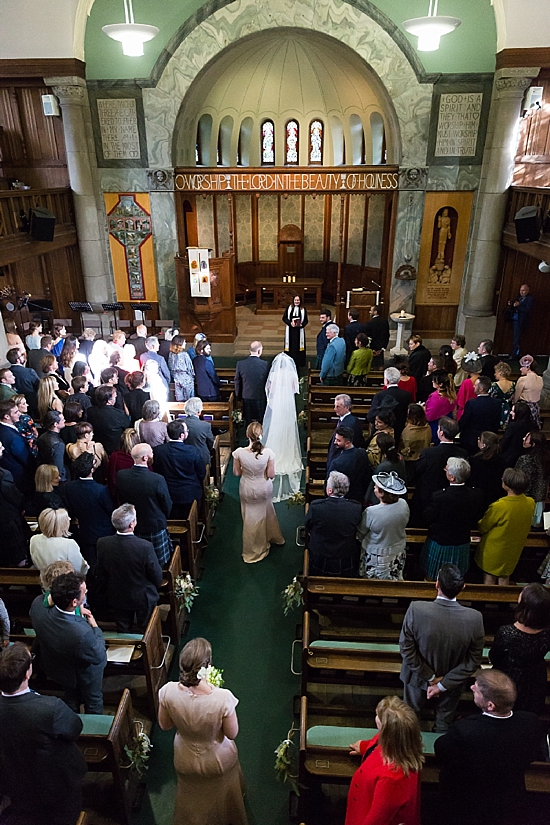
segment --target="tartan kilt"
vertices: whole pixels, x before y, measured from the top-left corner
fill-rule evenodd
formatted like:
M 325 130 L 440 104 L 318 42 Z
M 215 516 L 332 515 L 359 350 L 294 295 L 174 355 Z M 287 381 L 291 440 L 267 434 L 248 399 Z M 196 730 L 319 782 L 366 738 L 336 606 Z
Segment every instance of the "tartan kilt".
M 170 560 L 173 553 L 173 547 L 171 539 L 166 528 L 156 533 L 147 533 L 135 531 L 135 535 L 152 543 L 161 567 L 167 565 Z

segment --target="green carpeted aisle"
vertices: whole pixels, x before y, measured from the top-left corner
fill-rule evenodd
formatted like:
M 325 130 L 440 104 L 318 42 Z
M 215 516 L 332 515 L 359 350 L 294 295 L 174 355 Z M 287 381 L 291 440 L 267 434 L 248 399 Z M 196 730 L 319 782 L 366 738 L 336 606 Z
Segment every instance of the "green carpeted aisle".
M 250 825 L 281 825 L 288 822 L 288 788 L 277 781 L 273 770 L 275 747 L 285 738 L 293 720 L 292 699 L 299 691 L 299 678 L 290 674 L 290 653 L 296 625 L 302 616 L 298 610 L 284 618 L 280 593 L 302 567 L 302 551 L 295 544 L 296 527 L 304 523 L 303 507 L 288 507 L 283 503 L 275 506 L 286 541 L 285 547 L 274 547 L 267 558 L 254 565 L 244 564 L 241 557 L 242 526 L 238 493 L 238 479 L 231 474 L 227 476 L 223 499 L 214 520 L 215 530 L 205 554 L 205 572 L 199 583 L 200 592 L 191 611 L 189 632 L 184 642 L 196 636 L 205 636 L 213 645 L 213 665 L 224 669 L 225 686 L 241 700 L 237 709 L 240 726 L 237 744 L 247 787 L 247 802 Z M 149 796 L 135 820 L 136 825 L 168 825 L 172 823 L 175 775 L 172 763 L 172 744 L 174 731 L 162 732 L 157 727 L 153 730 L 153 747 L 147 781 Z M 170 678 L 178 678 L 175 665 Z

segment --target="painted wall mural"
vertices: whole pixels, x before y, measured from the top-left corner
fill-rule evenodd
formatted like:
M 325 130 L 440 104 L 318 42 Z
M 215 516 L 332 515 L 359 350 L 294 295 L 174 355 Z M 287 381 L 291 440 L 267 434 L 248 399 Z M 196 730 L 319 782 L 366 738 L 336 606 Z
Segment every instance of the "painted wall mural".
M 112 258 L 117 300 L 121 301 L 138 300 L 157 301 L 157 288 L 153 249 L 153 240 L 150 196 L 146 193 L 105 193 L 104 197 L 107 216 L 110 249 Z

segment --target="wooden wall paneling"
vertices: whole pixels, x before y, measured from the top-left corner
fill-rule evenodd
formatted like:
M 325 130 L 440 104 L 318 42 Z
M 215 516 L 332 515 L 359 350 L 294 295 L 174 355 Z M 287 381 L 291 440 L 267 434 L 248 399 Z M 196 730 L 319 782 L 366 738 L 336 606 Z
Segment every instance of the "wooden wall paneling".
M 18 294 L 22 294 L 26 292 L 30 293 L 34 298 L 48 300 L 50 299 L 49 290 L 45 279 L 40 255 L 35 257 L 28 257 L 13 264 L 12 269 L 14 276 L 14 286 Z
M 324 200 L 324 212 L 323 235 L 323 259 L 326 265 L 328 265 L 330 258 L 331 221 L 332 219 L 332 197 L 328 194 Z
M 364 216 L 362 245 L 361 262 L 361 267 L 365 267 L 366 255 L 366 251 L 368 228 L 368 220 L 370 200 L 370 193 L 367 192 L 365 197 L 364 208 Z
M 237 224 L 236 201 L 236 197 L 233 196 L 231 199 L 232 219 L 233 229 L 233 243 L 235 262 L 235 267 L 237 267 L 238 261 L 238 228 Z
M 13 80 L 35 78 L 42 80 L 43 77 L 66 76 L 77 76 L 85 79 L 85 63 L 77 58 L 26 58 L 22 59 L 0 59 L 0 79 L 7 78 Z
M 24 163 L 26 158 L 25 153 L 23 132 L 17 98 L 13 87 L 0 87 L 0 125 L 4 128 L 5 144 L 7 150 L 8 156 L 2 159 L 3 166 L 19 163 Z
M 220 255 L 219 245 L 218 226 L 218 217 L 217 213 L 218 201 L 218 195 L 214 194 L 213 197 L 213 219 L 214 241 L 215 246 L 214 251 L 214 255 L 217 259 Z
M 347 260 L 347 252 L 349 229 L 349 219 L 350 199 L 350 195 L 348 192 L 344 197 L 343 203 L 344 215 L 342 245 L 342 265 L 346 264 Z M 342 295 L 344 291 L 344 279 L 342 279 Z
M 542 69 L 538 77 L 532 80 L 531 86 L 543 86 L 543 100 L 542 107 L 533 109 L 527 112 L 520 123 L 517 153 L 513 179 L 513 185 L 547 187 L 550 174 L 550 69 Z
M 259 238 L 258 215 L 259 211 L 258 206 L 260 194 L 256 193 L 251 196 L 250 200 L 251 206 L 251 237 L 252 259 L 257 265 L 259 262 Z
M 458 305 L 422 305 L 416 304 L 415 311 L 414 331 L 428 338 L 451 338 L 455 331 L 456 320 L 458 308 Z
M 378 281 L 382 286 L 382 300 L 388 309 L 389 313 L 389 305 L 392 274 L 393 252 L 397 214 L 398 193 L 388 192 L 385 196 L 385 206 L 381 266 L 380 275 L 382 279 Z

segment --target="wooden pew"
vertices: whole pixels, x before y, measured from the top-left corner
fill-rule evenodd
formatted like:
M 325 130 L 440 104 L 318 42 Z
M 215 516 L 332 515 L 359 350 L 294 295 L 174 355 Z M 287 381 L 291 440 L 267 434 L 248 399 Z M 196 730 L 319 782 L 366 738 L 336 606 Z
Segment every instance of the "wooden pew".
M 383 370 L 371 370 L 367 377 L 367 386 L 378 386 L 379 389 L 383 384 L 384 379 L 383 376 Z M 308 376 L 308 382 L 310 386 L 314 386 L 320 384 L 320 371 L 311 369 Z M 333 387 L 336 393 L 343 392 L 348 392 L 348 390 L 355 390 L 359 388 L 350 387 L 346 384 L 344 384 L 340 387 Z
M 234 393 L 230 393 L 229 398 L 216 402 L 205 402 L 203 406 L 203 411 L 201 416 L 203 420 L 208 420 L 212 427 L 214 434 L 219 433 L 221 437 L 221 443 L 228 443 L 233 451 L 234 447 L 234 423 L 232 418 L 232 414 L 234 407 Z M 168 401 L 168 412 L 175 418 L 184 415 L 185 402 Z M 204 416 L 213 416 L 212 420 Z
M 187 519 L 181 520 L 168 520 L 167 525 L 167 529 L 174 543 L 179 545 L 181 554 L 181 564 L 184 569 L 189 570 L 192 578 L 196 580 L 200 577 L 201 545 L 205 529 L 205 524 L 199 522 L 197 501 L 194 501 Z
M 101 715 L 81 714 L 83 728 L 78 741 L 78 745 L 86 761 L 89 771 L 110 773 L 112 777 L 116 798 L 122 820 L 127 825 L 131 825 L 131 814 L 134 801 L 137 795 L 137 786 L 135 770 L 127 768 L 129 761 L 124 749 L 126 745 L 131 746 L 136 734 L 136 724 L 133 719 L 133 710 L 129 689 L 124 689 L 115 715 Z
M 171 559 L 168 565 L 163 571 L 163 580 L 161 588 L 159 592 L 159 605 L 169 605 L 169 610 L 166 622 L 171 642 L 176 648 L 183 633 L 184 627 L 186 620 L 186 612 L 183 598 L 177 596 L 175 591 L 177 578 L 184 573 L 182 569 L 180 546 L 176 545 Z

